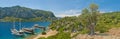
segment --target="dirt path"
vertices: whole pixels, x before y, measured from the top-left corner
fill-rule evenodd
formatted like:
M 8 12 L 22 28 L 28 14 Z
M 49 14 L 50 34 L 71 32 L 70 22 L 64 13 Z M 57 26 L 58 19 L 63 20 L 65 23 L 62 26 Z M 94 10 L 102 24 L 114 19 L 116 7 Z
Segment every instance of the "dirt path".
M 38 35 L 34 38 L 32 39 L 37 39 L 41 37 L 43 37 L 47 38 L 49 36 L 56 35 L 58 32 L 55 30 L 52 30 L 48 31 L 46 35 L 42 35 L 40 34 Z
M 86 34 L 82 35 L 84 34 L 80 34 L 73 38 L 71 39 L 120 39 L 120 28 L 112 28 L 114 29 L 110 29 L 109 32 L 103 33 L 104 34 L 99 34 L 92 36 L 90 36 Z

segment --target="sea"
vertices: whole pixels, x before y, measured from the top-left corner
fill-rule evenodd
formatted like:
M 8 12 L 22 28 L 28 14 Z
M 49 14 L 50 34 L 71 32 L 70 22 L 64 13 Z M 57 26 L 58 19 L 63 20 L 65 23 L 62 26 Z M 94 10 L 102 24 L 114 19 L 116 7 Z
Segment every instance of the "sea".
M 30 35 L 28 34 L 27 34 L 23 37 L 14 35 L 12 34 L 11 29 L 12 29 L 14 24 L 12 23 L 14 22 L 0 22 L 0 39 L 23 39 L 28 36 Z M 41 26 L 45 26 L 47 28 L 50 24 L 50 22 L 21 22 L 21 27 L 27 28 L 31 28 L 33 25 L 37 24 Z M 37 34 L 41 33 L 43 30 L 41 29 L 36 29 L 35 32 Z M 15 26 L 18 31 L 20 27 L 19 26 L 19 22 L 15 22 L 15 25 L 17 26 Z

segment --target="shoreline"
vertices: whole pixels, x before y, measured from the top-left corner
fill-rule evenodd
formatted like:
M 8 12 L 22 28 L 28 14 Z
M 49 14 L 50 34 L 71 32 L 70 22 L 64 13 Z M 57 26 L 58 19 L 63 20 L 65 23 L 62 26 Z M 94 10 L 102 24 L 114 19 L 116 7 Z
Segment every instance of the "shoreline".
M 46 38 L 50 36 L 56 35 L 58 32 L 55 30 L 48 30 L 50 31 L 46 32 L 46 35 L 44 35 L 40 34 L 33 38 L 33 39 L 37 39 L 41 37 L 45 37 Z
M 37 39 L 41 37 L 45 37 L 46 38 L 50 36 L 56 35 L 58 32 L 55 30 L 51 30 L 50 28 L 50 30 L 46 32 L 46 35 L 42 35 L 41 33 L 34 35 L 29 36 L 24 39 Z

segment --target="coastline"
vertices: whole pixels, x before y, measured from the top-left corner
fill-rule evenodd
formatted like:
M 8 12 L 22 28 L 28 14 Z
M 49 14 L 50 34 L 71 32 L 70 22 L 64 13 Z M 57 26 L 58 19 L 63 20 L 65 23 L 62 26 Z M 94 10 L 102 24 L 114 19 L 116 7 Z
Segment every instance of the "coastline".
M 47 33 L 46 31 L 46 35 L 43 35 L 40 33 L 36 35 L 32 35 L 25 38 L 26 39 L 37 39 L 41 37 L 45 37 L 46 38 L 50 36 L 56 35 L 58 32 L 56 30 L 52 30 L 50 29 Z
M 41 37 L 45 37 L 46 38 L 50 36 L 56 35 L 58 32 L 56 30 L 52 30 L 50 29 L 47 33 L 46 31 L 46 35 L 44 35 L 40 34 L 33 38 L 33 39 L 37 39 Z

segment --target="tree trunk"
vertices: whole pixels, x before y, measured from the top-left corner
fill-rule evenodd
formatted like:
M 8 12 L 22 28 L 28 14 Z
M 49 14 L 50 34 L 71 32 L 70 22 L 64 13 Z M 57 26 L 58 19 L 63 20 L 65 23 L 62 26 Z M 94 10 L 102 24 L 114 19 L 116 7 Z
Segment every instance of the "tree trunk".
M 95 27 L 95 23 L 91 23 L 88 27 L 90 31 L 89 34 L 89 35 L 93 36 L 91 35 L 95 35 L 95 30 L 94 32 Z

